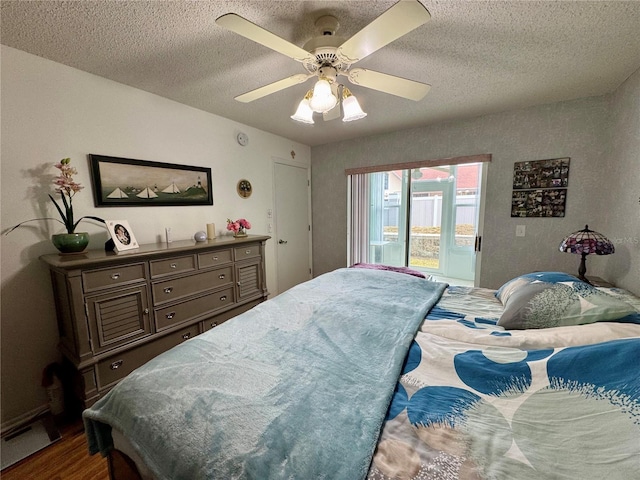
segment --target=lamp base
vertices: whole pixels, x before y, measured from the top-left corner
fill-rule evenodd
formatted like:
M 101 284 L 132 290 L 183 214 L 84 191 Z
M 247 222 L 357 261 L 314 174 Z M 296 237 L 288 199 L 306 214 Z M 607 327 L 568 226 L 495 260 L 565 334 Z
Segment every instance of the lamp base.
M 578 275 L 578 278 L 582 281 L 590 285 L 594 285 L 586 277 L 582 275 Z
M 579 273 L 578 278 L 583 281 L 587 283 L 590 283 L 585 276 L 586 272 L 586 258 L 587 254 L 583 252 L 581 255 L 581 260 L 578 272 Z

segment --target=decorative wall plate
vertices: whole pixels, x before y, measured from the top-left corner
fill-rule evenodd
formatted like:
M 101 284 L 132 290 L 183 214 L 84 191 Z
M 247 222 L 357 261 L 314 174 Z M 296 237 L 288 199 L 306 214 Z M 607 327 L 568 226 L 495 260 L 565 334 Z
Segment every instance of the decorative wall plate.
M 246 179 L 242 179 L 238 182 L 237 187 L 237 192 L 241 198 L 247 198 L 251 196 L 252 192 L 252 187 L 251 183 L 247 180 Z

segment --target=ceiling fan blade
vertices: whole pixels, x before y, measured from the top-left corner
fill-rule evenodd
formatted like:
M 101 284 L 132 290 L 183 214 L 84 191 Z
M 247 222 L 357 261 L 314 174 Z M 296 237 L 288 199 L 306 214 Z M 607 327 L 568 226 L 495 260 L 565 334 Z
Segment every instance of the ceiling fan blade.
M 341 45 L 337 51 L 337 56 L 343 63 L 352 64 L 362 59 L 427 22 L 431 17 L 427 9 L 418 0 L 401 0 Z
M 314 57 L 310 53 L 298 46 L 289 42 L 242 17 L 234 13 L 228 13 L 217 18 L 216 23 L 221 26 L 242 36 L 295 60 L 300 62 L 313 61 Z
M 431 87 L 427 84 L 406 79 L 366 69 L 357 68 L 348 71 L 348 78 L 351 83 L 376 90 L 416 101 L 421 100 L 427 93 Z
M 296 74 L 256 89 L 235 97 L 235 100 L 246 103 L 256 100 L 268 95 L 279 91 L 297 84 L 303 83 L 305 81 L 313 75 L 307 74 Z

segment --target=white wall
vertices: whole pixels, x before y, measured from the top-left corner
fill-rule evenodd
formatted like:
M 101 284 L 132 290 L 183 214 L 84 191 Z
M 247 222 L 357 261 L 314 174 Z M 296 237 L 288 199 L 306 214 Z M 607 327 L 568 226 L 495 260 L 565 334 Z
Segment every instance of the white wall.
M 53 190 L 49 182 L 58 171 L 51 165 L 68 156 L 79 172 L 76 178 L 85 188 L 74 199 L 75 214 L 128 220 L 139 243 L 151 243 L 164 237 L 164 227 L 172 227 L 174 240 L 192 238 L 197 230 L 206 230 L 206 223 L 215 222 L 219 232 L 224 229 L 226 218 L 246 217 L 254 226 L 249 233 L 267 234 L 267 208 L 273 208 L 273 158 L 289 158 L 293 149 L 296 162 L 310 164 L 310 147 L 275 136 L 175 102 L 7 47 L 2 46 L 1 124 L 1 231 L 24 220 L 57 214 L 47 196 Z M 42 369 L 51 362 L 58 360 L 55 312 L 48 271 L 38 258 L 42 254 L 57 252 L 50 242 L 50 234 L 63 232 L 62 226 L 54 222 L 33 222 L 1 238 L 1 317 L 2 423 L 24 416 L 46 404 L 45 390 L 40 386 Z M 93 204 L 88 159 L 90 153 L 212 168 L 214 206 L 95 208 Z M 276 293 L 275 248 L 273 241 L 268 241 L 266 254 L 267 284 L 272 294 Z M 108 235 L 103 227 L 83 221 L 83 229 L 91 234 L 90 249 L 102 249 Z M 252 180 L 253 196 L 242 200 L 236 193 L 236 183 L 241 178 Z M 236 135 L 240 130 L 249 134 L 250 144 L 243 148 L 236 143 Z
M 611 95 L 540 106 L 460 121 L 446 123 L 326 145 L 312 148 L 313 259 L 315 275 L 346 265 L 346 168 L 481 154 L 493 154 L 488 173 L 480 286 L 496 288 L 515 276 L 532 271 L 559 270 L 577 274 L 579 256 L 558 252 L 558 245 L 566 234 L 584 228 L 585 224 L 611 238 L 632 238 L 618 245 L 619 254 L 606 257 L 590 256 L 587 261 L 588 274 L 599 275 L 640 295 L 640 247 L 633 241 L 640 237 L 638 203 L 640 179 L 639 106 L 638 71 L 611 100 Z M 571 157 L 566 213 L 564 218 L 511 218 L 510 213 L 514 162 L 556 158 Z M 526 225 L 526 237 L 515 237 L 516 225 Z

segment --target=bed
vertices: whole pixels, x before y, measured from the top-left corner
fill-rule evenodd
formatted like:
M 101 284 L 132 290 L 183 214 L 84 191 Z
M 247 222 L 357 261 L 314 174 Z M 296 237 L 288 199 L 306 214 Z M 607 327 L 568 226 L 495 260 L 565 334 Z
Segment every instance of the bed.
M 619 288 L 596 288 L 560 272 L 536 272 L 513 279 L 497 290 L 452 286 L 396 271 L 345 267 L 295 287 L 220 326 L 162 354 L 129 375 L 107 395 L 83 413 L 90 453 L 109 456 L 111 478 L 196 479 L 371 479 L 619 479 L 639 478 L 640 466 L 640 299 Z

